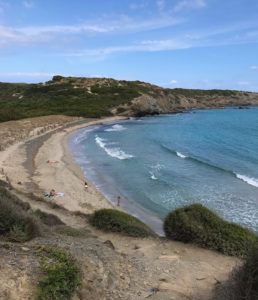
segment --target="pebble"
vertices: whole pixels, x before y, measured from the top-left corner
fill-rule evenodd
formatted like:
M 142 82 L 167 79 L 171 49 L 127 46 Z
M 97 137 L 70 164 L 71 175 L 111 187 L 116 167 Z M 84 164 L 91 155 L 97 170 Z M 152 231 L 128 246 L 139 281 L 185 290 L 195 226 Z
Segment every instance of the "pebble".
M 30 249 L 26 247 L 21 247 L 21 251 L 22 250 L 26 252 L 30 251 Z

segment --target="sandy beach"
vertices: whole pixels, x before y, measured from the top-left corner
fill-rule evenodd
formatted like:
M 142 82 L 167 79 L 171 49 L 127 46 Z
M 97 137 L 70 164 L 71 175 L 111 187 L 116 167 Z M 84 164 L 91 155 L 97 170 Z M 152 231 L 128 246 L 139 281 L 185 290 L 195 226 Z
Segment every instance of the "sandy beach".
M 72 132 L 81 128 L 99 124 L 114 122 L 124 118 L 118 117 L 112 117 L 103 119 L 87 119 L 76 124 L 68 126 L 62 126 L 45 134 L 28 139 L 22 142 L 16 143 L 5 150 L 0 152 L 0 157 L 1 179 L 9 181 L 14 188 L 25 193 L 32 193 L 39 197 L 43 197 L 47 201 L 53 202 L 61 206 L 70 211 L 79 211 L 87 214 L 101 208 L 109 208 L 113 205 L 88 181 L 88 188 L 84 187 L 85 178 L 80 168 L 75 162 L 68 148 L 67 139 Z M 44 197 L 44 193 L 48 193 L 53 189 L 58 194 L 52 198 Z

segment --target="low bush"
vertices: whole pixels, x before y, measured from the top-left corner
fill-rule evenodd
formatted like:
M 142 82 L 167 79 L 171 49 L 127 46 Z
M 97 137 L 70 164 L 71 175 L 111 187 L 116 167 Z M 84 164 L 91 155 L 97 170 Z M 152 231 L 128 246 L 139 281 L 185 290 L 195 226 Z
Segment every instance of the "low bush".
M 33 238 L 39 234 L 39 229 L 36 220 L 27 213 L 25 209 L 23 209 L 23 205 L 19 205 L 18 203 L 14 201 L 16 198 L 12 196 L 9 192 L 3 189 L 0 189 L 0 235 L 12 241 L 17 242 L 23 242 L 29 240 Z
M 38 289 L 37 300 L 57 300 L 70 299 L 73 293 L 79 284 L 80 282 L 80 274 L 79 269 L 76 264 L 73 258 L 68 254 L 63 251 L 58 249 L 44 249 L 42 254 L 41 267 L 43 274 L 42 278 L 40 278 L 38 285 Z
M 215 294 L 212 300 L 257 300 L 258 298 L 258 244 L 257 242 L 253 248 L 252 248 L 243 265 L 233 271 L 231 276 L 228 281 L 218 286 L 215 290 Z
M 8 200 L 8 202 L 11 202 L 18 206 L 23 210 L 25 211 L 29 211 L 31 208 L 29 203 L 21 200 L 16 196 L 9 191 L 8 188 L 8 184 L 2 181 L 0 181 L 0 194 L 1 198 L 9 199 Z
M 64 225 L 64 221 L 63 223 L 56 215 L 44 212 L 40 211 L 42 210 L 37 209 L 34 213 L 36 217 L 38 217 L 41 221 L 43 223 L 46 225 L 51 226 Z
M 226 255 L 244 257 L 257 239 L 257 236 L 252 232 L 236 224 L 225 221 L 208 209 L 200 204 L 195 204 L 177 209 L 169 214 L 164 221 L 164 230 L 167 238 L 180 241 L 187 243 L 191 243 L 210 249 L 216 250 Z
M 90 224 L 97 228 L 101 230 L 120 233 L 135 237 L 146 237 L 155 235 L 146 225 L 136 218 L 132 216 L 118 210 L 112 209 L 102 209 L 95 212 L 90 218 Z

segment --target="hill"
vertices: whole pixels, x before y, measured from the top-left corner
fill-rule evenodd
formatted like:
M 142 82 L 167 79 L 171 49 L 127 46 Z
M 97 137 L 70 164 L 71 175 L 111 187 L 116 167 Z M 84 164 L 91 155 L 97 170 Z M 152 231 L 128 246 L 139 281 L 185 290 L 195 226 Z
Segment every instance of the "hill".
M 64 77 L 56 75 L 49 82 L 34 84 L 0 83 L 0 121 L 16 120 L 31 117 L 62 114 L 61 115 L 85 117 L 97 117 L 114 115 L 137 116 L 175 112 L 187 109 L 198 108 L 212 108 L 228 106 L 237 106 L 258 105 L 258 94 L 254 93 L 226 90 L 202 90 L 178 89 L 165 89 L 145 82 L 117 80 L 105 78 Z

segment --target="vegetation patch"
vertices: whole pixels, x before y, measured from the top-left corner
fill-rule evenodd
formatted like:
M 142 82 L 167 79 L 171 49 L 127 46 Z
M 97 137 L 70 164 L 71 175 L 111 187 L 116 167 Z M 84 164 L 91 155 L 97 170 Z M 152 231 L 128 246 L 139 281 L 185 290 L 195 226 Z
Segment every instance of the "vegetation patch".
M 64 221 L 63 223 L 56 215 L 44 212 L 40 211 L 42 210 L 37 209 L 34 213 L 41 221 L 43 223 L 46 225 L 51 226 L 64 225 Z
M 57 75 L 51 80 L 45 83 L 33 84 L 0 83 L 0 103 L 1 107 L 0 114 L 0 122 L 40 116 L 62 114 L 62 115 L 86 117 L 98 117 L 111 115 L 111 110 L 116 107 L 120 107 L 118 113 L 124 113 L 122 106 L 129 103 L 136 98 L 144 94 L 156 98 L 161 95 L 171 96 L 178 99 L 182 96 L 192 98 L 205 98 L 210 96 L 217 97 L 231 97 L 237 95 L 238 91 L 220 90 L 198 90 L 176 89 L 163 89 L 153 85 L 138 81 L 133 81 L 115 80 L 108 78 L 93 78 L 65 77 Z
M 108 116 L 111 115 L 110 110 L 115 107 L 129 102 L 148 89 L 138 82 L 117 81 L 110 79 L 104 84 L 95 84 L 91 86 L 89 91 L 80 78 L 66 78 L 59 76 L 55 76 L 52 81 L 47 82 L 46 84 L 22 84 L 0 83 L 0 102 L 1 106 L 0 117 L 0 121 L 16 120 L 24 118 L 48 115 L 54 115 L 59 114 L 71 116 L 94 117 Z
M 43 276 L 40 279 L 38 285 L 38 289 L 37 300 L 57 300 L 70 299 L 72 295 L 76 289 L 79 285 L 80 281 L 80 272 L 73 258 L 62 250 L 49 248 L 51 249 L 43 249 L 43 257 L 41 261 L 41 268 L 43 272 Z
M 55 227 L 55 232 L 59 234 L 68 236 L 77 237 L 85 237 L 90 235 L 90 232 L 85 229 L 78 229 L 70 227 L 71 226 L 60 225 Z
M 200 204 L 195 204 L 174 210 L 167 216 L 164 222 L 164 230 L 167 238 L 180 241 L 187 243 L 192 243 L 200 246 L 206 248 L 218 251 L 226 255 L 244 257 L 246 256 L 249 250 L 257 240 L 257 236 L 252 232 L 236 224 L 228 222 L 222 219 L 217 215 L 205 207 Z
M 132 216 L 118 210 L 112 209 L 102 209 L 95 212 L 90 218 L 90 224 L 97 228 L 101 230 L 120 233 L 135 237 L 142 237 L 155 236 L 155 233 L 150 230 L 145 224 L 136 218 Z
M 17 200 L 19 199 L 12 195 L 8 191 L 3 188 L 0 188 L 0 235 L 7 239 L 11 241 L 18 242 L 22 242 L 27 241 L 35 237 L 39 234 L 39 230 L 38 225 L 36 221 L 33 217 L 29 215 L 25 209 L 29 206 L 23 205 Z
M 243 266 L 239 267 L 233 271 L 231 276 L 229 280 L 225 283 L 221 285 L 217 286 L 213 300 L 257 300 L 258 298 L 258 244 L 257 242 L 253 248 L 252 248 L 243 265 Z

